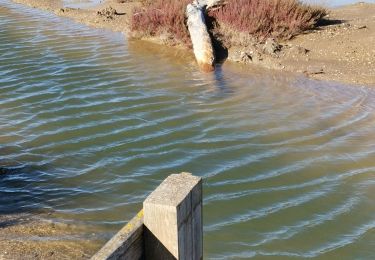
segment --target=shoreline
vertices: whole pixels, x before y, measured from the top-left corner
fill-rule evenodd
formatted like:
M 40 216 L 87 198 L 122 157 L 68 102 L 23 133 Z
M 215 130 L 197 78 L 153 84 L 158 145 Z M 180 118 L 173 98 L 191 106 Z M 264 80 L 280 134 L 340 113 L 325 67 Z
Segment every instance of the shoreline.
M 64 222 L 56 220 L 53 216 L 43 213 L 12 213 L 0 215 L 0 226 L 1 230 L 0 243 L 0 260 L 11 259 L 88 259 L 101 247 L 104 242 L 103 238 L 99 238 L 95 230 L 88 226 Z
M 371 87 L 375 87 L 375 51 L 372 46 L 375 42 L 375 4 L 367 3 L 357 3 L 350 5 L 343 6 L 333 9 L 329 9 L 329 16 L 325 24 L 307 32 L 297 36 L 290 40 L 283 42 L 270 43 L 271 49 L 266 46 L 235 46 L 228 49 L 228 54 L 225 62 L 234 62 L 262 68 L 303 74 L 309 78 L 327 81 L 335 81 L 341 83 Z M 59 16 L 68 18 L 80 23 L 97 28 L 120 32 L 126 35 L 130 35 L 130 15 L 133 8 L 141 5 L 140 1 L 127 1 L 123 2 L 115 0 L 108 0 L 93 7 L 85 9 L 63 7 L 61 0 L 11 0 L 17 3 L 51 12 Z M 168 39 L 154 38 L 140 39 L 168 46 Z M 182 46 L 173 46 L 178 49 Z

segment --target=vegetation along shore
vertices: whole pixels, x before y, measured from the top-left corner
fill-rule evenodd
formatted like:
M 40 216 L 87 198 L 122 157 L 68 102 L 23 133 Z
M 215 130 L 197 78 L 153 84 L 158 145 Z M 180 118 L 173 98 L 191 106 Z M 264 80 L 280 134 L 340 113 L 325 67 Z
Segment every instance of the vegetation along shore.
M 316 79 L 337 81 L 346 83 L 375 86 L 375 50 L 373 46 L 375 39 L 375 4 L 361 2 L 335 9 L 330 9 L 303 4 L 299 1 L 291 0 L 249 1 L 245 0 L 235 1 L 228 0 L 225 5 L 209 10 L 207 18 L 215 46 L 219 53 L 219 60 L 227 60 L 240 63 L 259 66 L 266 68 L 301 73 Z M 60 16 L 71 18 L 79 22 L 98 28 L 104 28 L 125 33 L 130 38 L 147 40 L 166 45 L 189 49 L 191 45 L 188 32 L 185 23 L 185 13 L 186 5 L 191 1 L 160 0 L 154 1 L 108 0 L 93 7 L 85 8 L 66 8 L 61 0 L 15 0 L 13 1 L 53 12 Z

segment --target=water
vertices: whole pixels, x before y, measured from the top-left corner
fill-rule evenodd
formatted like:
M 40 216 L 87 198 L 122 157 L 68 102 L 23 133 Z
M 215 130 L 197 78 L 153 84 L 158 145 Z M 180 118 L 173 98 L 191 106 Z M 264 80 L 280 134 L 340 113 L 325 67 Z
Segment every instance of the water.
M 105 2 L 102 0 L 62 0 L 63 4 L 65 7 L 78 8 L 84 9 L 86 8 L 90 8 L 94 7 L 103 2 Z
M 306 258 L 333 259 L 372 259 L 374 255 L 375 235 L 375 91 L 369 88 L 314 81 L 271 71 L 260 72 L 227 64 L 214 75 L 199 73 L 190 54 L 169 52 L 136 42 L 128 42 L 119 34 L 92 29 L 46 13 L 15 5 L 5 0 L 0 0 L 0 165 L 11 173 L 0 176 L 0 212 L 4 214 L 30 212 L 52 212 L 51 217 L 96 227 L 103 239 L 108 238 L 140 209 L 142 200 L 171 172 L 189 171 L 204 178 L 204 250 L 206 259 L 235 259 L 255 257 L 259 259 Z

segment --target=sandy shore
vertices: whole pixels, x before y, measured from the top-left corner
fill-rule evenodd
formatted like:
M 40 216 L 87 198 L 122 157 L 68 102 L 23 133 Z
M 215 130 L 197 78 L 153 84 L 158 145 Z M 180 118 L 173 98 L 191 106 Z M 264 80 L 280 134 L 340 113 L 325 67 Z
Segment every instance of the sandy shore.
M 20 213 L 18 214 L 0 215 L 0 260 L 51 259 L 88 259 L 100 248 L 103 242 L 97 238 L 95 233 L 89 227 L 48 220 L 49 216 L 45 216 Z
M 140 6 L 140 2 L 131 1 L 127 1 L 124 3 L 120 3 L 116 0 L 108 0 L 92 8 L 85 9 L 64 7 L 62 1 L 58 0 L 13 0 L 14 2 L 26 5 L 35 8 L 52 12 L 60 16 L 69 18 L 81 23 L 97 28 L 103 28 L 118 32 L 122 32 L 126 34 L 129 32 L 129 18 L 131 14 L 131 10 L 136 6 Z
M 269 53 L 259 52 L 259 48 L 250 48 L 234 47 L 229 50 L 229 59 L 241 62 L 258 65 L 269 68 L 292 72 L 303 73 L 307 76 L 316 79 L 331 81 L 335 81 L 352 84 L 359 85 L 375 86 L 375 38 L 375 4 L 356 3 L 356 4 L 347 6 L 329 11 L 329 16 L 323 25 L 314 30 L 298 36 L 293 39 L 286 42 L 277 43 L 273 50 L 266 50 Z
M 287 70 L 301 72 L 318 79 L 327 80 L 331 80 L 355 84 L 375 86 L 375 4 L 367 4 L 361 3 L 344 7 L 330 11 L 329 22 L 334 24 L 321 27 L 311 33 L 299 36 L 287 43 L 293 46 L 300 46 L 308 50 L 308 53 L 298 51 L 281 57 L 281 64 Z
M 286 42 L 278 43 L 278 50 L 273 52 L 259 48 L 236 46 L 229 49 L 227 61 L 245 63 L 251 66 L 260 66 L 265 68 L 293 72 L 302 73 L 311 78 L 360 85 L 375 86 L 375 29 L 375 4 L 358 3 L 337 9 L 330 10 L 326 23 L 315 30 L 306 33 Z M 98 28 L 104 28 L 128 34 L 131 11 L 134 7 L 141 4 L 137 1 L 127 0 L 123 1 L 113 0 L 107 0 L 103 3 L 88 9 L 82 9 L 64 8 L 60 0 L 14 0 L 15 2 L 41 9 L 50 11 L 60 16 L 67 17 L 84 24 Z M 162 43 L 163 39 L 147 39 Z

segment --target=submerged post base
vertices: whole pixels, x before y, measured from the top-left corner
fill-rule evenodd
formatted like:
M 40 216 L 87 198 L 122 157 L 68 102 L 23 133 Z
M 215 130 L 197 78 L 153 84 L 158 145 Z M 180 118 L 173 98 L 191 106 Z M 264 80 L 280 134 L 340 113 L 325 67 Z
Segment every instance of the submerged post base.
M 212 42 L 206 26 L 204 15 L 204 7 L 196 2 L 188 5 L 186 10 L 187 20 L 187 24 L 193 46 L 193 50 L 198 64 L 202 71 L 209 72 L 215 70 L 214 63 L 215 57 Z

